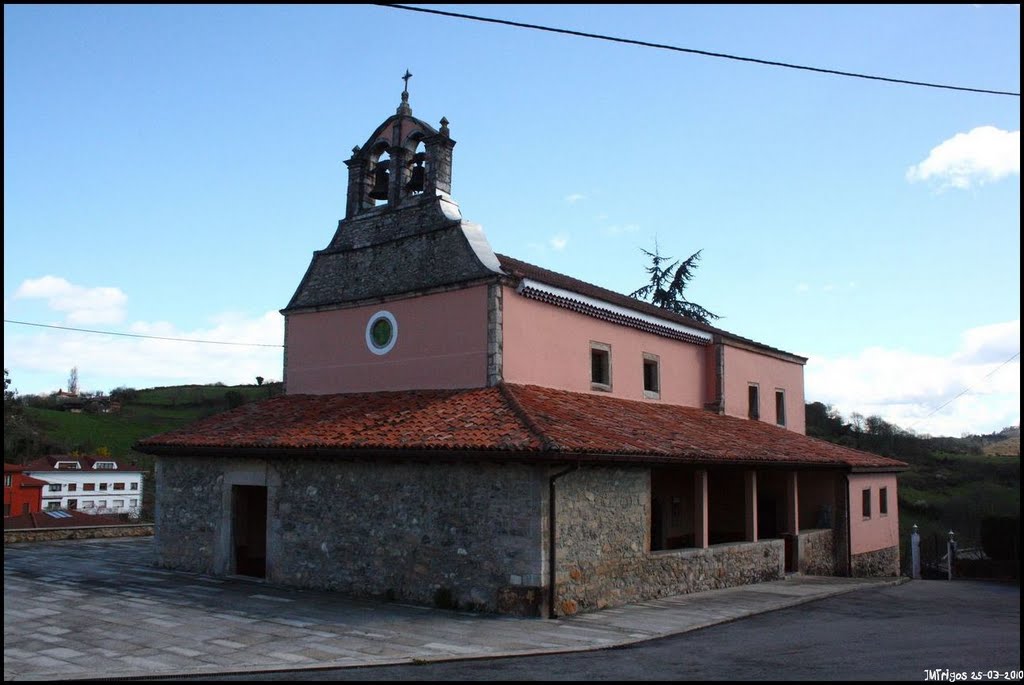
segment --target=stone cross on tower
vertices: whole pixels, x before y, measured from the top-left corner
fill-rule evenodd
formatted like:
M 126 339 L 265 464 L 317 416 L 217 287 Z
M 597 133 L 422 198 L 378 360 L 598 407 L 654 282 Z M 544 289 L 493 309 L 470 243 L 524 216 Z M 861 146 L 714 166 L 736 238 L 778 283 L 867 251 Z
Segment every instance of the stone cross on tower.
M 408 101 L 408 82 L 412 75 L 407 69 L 402 79 L 405 82 L 402 96 L 403 103 Z

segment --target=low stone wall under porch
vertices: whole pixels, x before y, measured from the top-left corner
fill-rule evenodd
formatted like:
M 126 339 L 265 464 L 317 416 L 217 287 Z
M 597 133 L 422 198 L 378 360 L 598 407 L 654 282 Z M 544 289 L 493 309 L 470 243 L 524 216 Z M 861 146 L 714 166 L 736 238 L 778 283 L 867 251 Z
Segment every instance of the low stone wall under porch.
M 781 579 L 785 573 L 785 542 L 781 539 L 747 542 L 742 540 L 721 542 L 704 547 L 651 551 L 651 522 L 652 518 L 651 469 L 643 467 L 583 467 L 558 481 L 556 495 L 556 588 L 554 610 L 555 615 L 566 615 L 660 597 Z

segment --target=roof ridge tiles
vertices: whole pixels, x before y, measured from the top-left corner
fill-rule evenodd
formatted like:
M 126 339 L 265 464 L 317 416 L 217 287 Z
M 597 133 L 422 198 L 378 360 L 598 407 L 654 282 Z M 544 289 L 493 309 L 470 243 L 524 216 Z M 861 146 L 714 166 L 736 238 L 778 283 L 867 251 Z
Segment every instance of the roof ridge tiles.
M 576 292 L 581 295 L 606 300 L 610 303 L 625 307 L 635 311 L 686 325 L 706 333 L 723 336 L 727 339 L 738 343 L 752 345 L 763 350 L 806 361 L 805 357 L 730 332 L 710 324 L 704 323 L 613 290 L 503 254 L 495 253 L 503 269 L 515 278 L 533 279 L 557 287 Z

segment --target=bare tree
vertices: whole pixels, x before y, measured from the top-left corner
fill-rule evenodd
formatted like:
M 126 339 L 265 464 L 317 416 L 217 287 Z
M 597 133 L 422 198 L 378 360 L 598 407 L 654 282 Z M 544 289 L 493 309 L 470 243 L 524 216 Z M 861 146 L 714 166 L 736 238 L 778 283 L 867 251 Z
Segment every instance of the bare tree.
M 71 369 L 68 379 L 68 393 L 71 395 L 77 395 L 79 390 L 78 370 L 76 366 Z

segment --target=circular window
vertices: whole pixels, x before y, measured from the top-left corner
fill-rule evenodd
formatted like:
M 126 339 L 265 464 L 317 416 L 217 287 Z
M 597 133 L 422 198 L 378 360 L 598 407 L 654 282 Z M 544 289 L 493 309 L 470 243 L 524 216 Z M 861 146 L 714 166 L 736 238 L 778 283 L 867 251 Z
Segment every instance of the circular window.
M 372 353 L 379 355 L 387 354 L 393 347 L 397 339 L 398 327 L 395 317 L 389 311 L 379 311 L 370 317 L 367 325 L 365 334 L 367 346 Z

